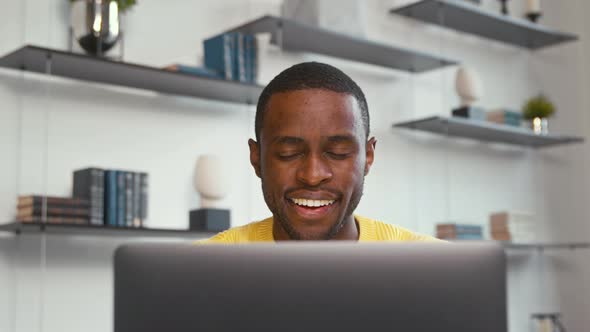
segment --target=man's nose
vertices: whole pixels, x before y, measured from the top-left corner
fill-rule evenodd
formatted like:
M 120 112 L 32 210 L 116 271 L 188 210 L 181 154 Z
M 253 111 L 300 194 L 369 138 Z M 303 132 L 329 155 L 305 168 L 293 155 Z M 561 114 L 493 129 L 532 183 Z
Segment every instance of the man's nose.
M 332 178 L 333 174 L 331 167 L 326 159 L 322 155 L 318 154 L 310 154 L 305 157 L 297 172 L 297 180 L 302 183 L 309 186 L 317 186 L 323 183 L 328 181 Z

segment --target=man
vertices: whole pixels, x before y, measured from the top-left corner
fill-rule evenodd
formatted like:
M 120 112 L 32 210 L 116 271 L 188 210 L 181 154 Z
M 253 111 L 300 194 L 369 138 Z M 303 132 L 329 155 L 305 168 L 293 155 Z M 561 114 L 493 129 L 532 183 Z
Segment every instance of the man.
M 309 62 L 292 66 L 281 73 L 266 86 L 258 101 L 255 123 L 256 141 L 249 139 L 250 161 L 256 174 L 261 179 L 264 198 L 273 216 L 265 220 L 230 229 L 211 238 L 210 242 L 231 243 L 294 240 L 407 241 L 436 240 L 431 237 L 417 234 L 397 226 L 387 224 L 353 214 L 362 196 L 364 180 L 373 162 L 376 143 L 375 137 L 369 138 L 369 116 L 367 102 L 361 89 L 353 80 L 337 68 L 317 62 Z

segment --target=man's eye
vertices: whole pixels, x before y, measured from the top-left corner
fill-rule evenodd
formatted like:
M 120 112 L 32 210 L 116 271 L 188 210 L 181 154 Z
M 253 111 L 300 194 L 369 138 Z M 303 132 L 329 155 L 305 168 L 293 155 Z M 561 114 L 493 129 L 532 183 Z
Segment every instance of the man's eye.
M 278 156 L 279 159 L 285 161 L 293 160 L 294 159 L 301 155 L 301 153 L 299 152 L 291 152 L 287 153 L 279 153 Z
M 330 152 L 326 152 L 326 153 L 330 158 L 338 160 L 342 160 L 348 158 L 350 155 L 350 153 L 331 152 Z

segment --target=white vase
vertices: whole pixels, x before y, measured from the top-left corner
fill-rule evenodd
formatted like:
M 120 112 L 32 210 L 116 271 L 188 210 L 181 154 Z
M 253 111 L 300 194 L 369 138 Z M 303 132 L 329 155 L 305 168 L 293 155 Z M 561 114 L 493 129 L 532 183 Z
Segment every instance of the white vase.
M 462 106 L 471 106 L 474 102 L 482 97 L 482 91 L 483 89 L 481 81 L 476 71 L 470 68 L 464 66 L 460 66 L 456 74 L 455 85 L 456 91 L 459 96 L 461 100 Z
M 229 178 L 227 172 L 225 171 L 226 167 L 225 163 L 217 155 L 200 155 L 195 166 L 194 181 L 194 187 L 201 197 L 201 208 L 219 208 L 219 202 L 226 196 L 230 186 Z

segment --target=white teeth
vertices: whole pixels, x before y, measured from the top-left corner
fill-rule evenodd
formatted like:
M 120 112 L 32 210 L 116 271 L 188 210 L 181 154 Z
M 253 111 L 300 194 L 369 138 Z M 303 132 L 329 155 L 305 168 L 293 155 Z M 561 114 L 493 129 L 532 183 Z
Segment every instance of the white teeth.
M 314 207 L 318 207 L 323 206 L 330 205 L 334 203 L 334 200 L 314 200 L 298 198 L 292 198 L 291 200 L 296 204 L 301 206 Z

